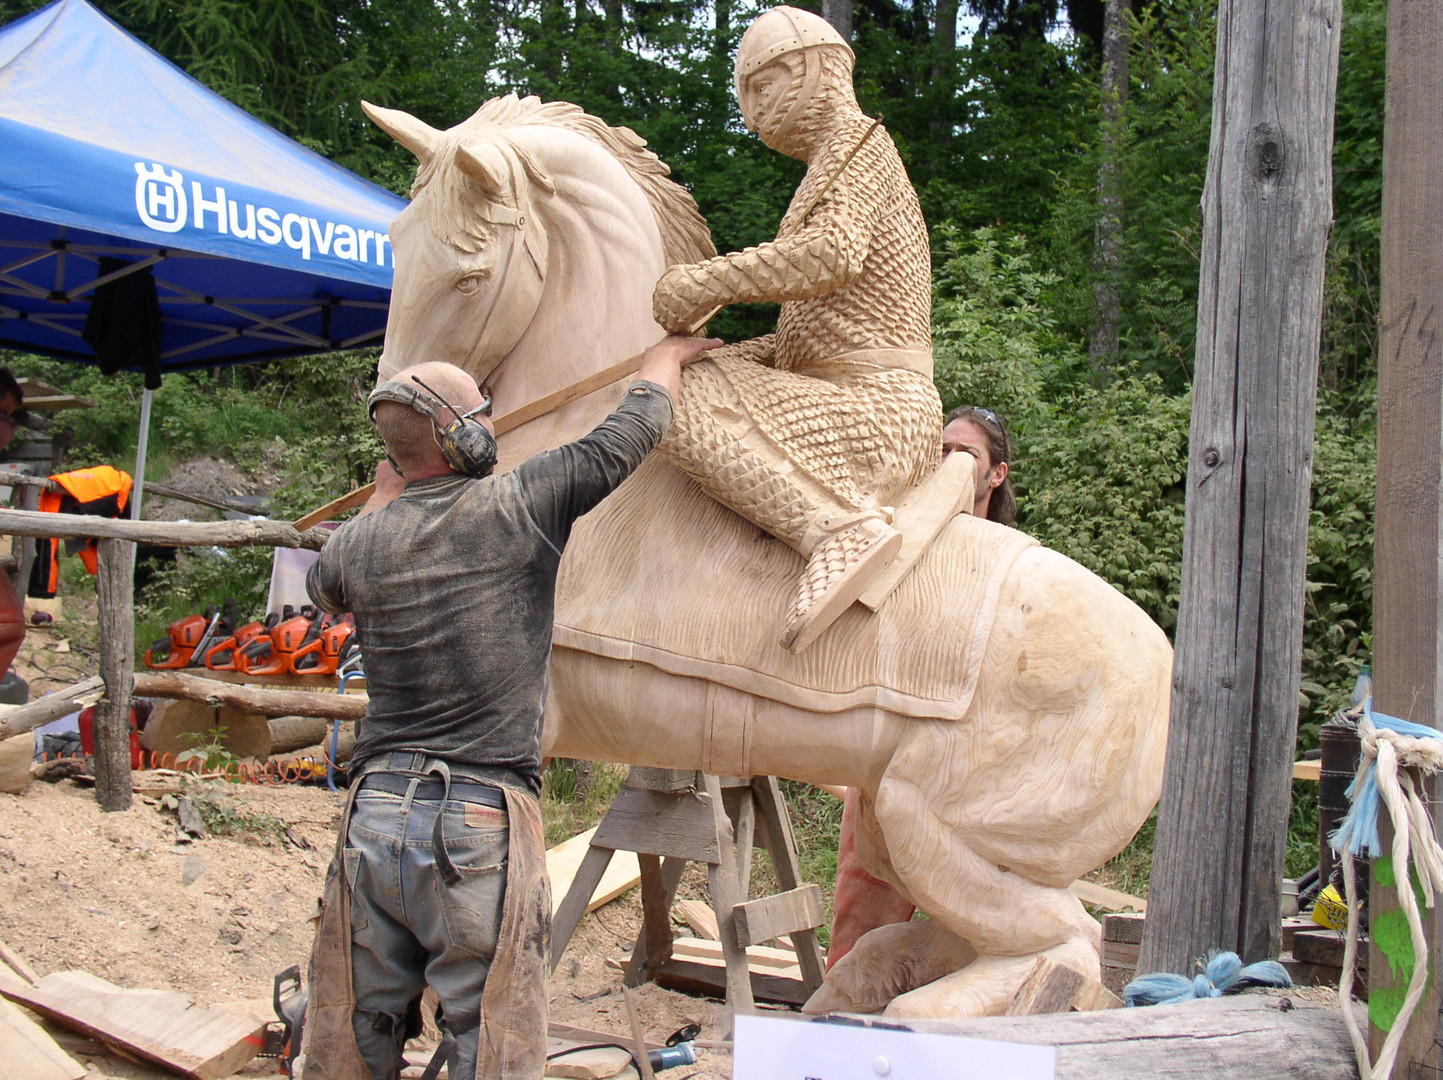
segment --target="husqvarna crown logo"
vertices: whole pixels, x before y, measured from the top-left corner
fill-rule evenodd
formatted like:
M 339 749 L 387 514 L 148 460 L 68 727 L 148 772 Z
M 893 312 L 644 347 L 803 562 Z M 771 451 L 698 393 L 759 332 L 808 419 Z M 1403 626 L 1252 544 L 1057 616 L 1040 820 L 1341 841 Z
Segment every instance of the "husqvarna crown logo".
M 283 243 L 309 261 L 313 252 L 354 262 L 370 262 L 383 267 L 391 264 L 388 234 L 289 212 L 228 199 L 224 187 L 212 184 L 208 193 L 197 180 L 187 183 L 180 172 L 157 163 L 136 162 L 135 207 L 140 220 L 149 228 L 164 233 L 177 233 L 189 225 L 198 230 L 208 230 L 273 246 Z

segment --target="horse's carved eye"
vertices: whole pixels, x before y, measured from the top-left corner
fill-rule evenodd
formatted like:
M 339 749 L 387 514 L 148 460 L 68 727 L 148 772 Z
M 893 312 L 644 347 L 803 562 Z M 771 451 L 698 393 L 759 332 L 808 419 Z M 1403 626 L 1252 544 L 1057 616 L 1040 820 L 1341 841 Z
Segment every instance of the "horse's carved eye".
M 462 295 L 470 295 L 477 291 L 485 282 L 489 276 L 489 271 L 479 270 L 465 274 L 457 279 L 453 285 L 453 290 Z

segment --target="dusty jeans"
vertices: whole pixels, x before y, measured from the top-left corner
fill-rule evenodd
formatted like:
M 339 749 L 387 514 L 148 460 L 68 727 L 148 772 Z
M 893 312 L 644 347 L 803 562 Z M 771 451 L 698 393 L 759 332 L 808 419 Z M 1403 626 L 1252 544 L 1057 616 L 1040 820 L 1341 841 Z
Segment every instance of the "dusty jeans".
M 352 1021 L 360 1054 L 377 1080 L 392 1080 L 399 1075 L 408 1013 L 428 983 L 437 993 L 447 1027 L 458 1043 L 449 1064 L 449 1076 L 470 1077 L 475 1073 L 480 1001 L 501 928 L 508 850 L 507 812 L 490 804 L 501 796 L 498 789 L 455 778 L 444 806 L 445 852 L 460 879 L 447 883 L 434 855 L 433 836 L 443 790 L 440 779 L 424 780 L 395 773 L 367 773 L 355 796 L 344 855 L 351 892 L 351 959 L 356 1003 Z

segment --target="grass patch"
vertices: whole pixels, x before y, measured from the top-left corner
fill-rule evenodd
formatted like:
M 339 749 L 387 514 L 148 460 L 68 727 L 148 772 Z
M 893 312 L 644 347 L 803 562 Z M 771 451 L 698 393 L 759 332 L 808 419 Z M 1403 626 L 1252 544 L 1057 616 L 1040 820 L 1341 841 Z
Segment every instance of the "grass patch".
M 628 766 L 567 759 L 553 759 L 542 776 L 541 808 L 546 846 L 552 847 L 598 824 L 620 788 L 628 772 Z

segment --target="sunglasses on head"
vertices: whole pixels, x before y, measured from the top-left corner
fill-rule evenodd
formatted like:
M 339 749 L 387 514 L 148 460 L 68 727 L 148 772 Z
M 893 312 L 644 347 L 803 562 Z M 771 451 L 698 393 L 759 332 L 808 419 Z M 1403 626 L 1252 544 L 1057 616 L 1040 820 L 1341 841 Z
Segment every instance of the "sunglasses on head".
M 991 410 L 983 407 L 969 406 L 962 410 L 964 416 L 975 416 L 994 425 L 1000 430 L 1005 430 L 1005 426 L 998 415 Z

